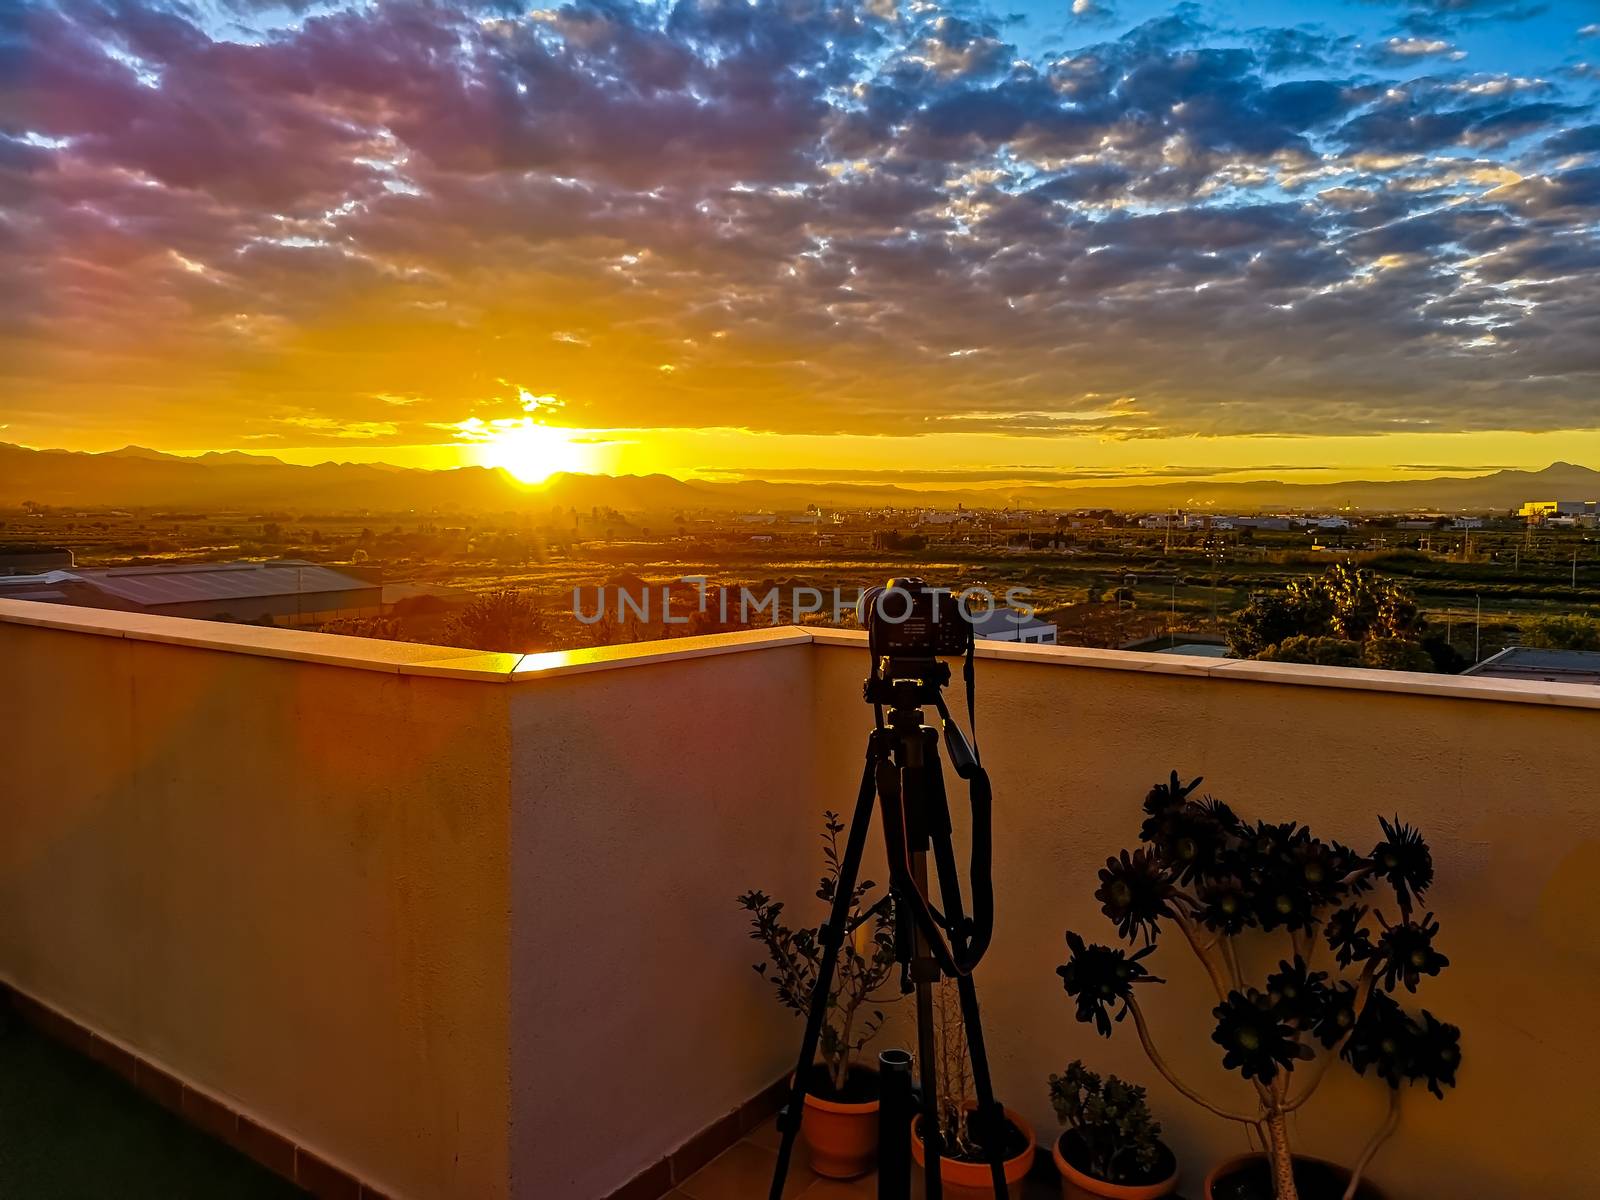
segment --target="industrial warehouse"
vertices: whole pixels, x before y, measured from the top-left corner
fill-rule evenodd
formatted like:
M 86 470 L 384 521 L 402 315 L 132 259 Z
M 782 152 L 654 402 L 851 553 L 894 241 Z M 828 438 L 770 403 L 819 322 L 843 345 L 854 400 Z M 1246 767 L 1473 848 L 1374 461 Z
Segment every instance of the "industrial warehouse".
M 291 625 L 318 624 L 341 618 L 378 615 L 382 610 L 382 584 L 363 578 L 346 568 L 337 569 L 296 559 L 266 561 L 142 566 L 106 569 L 57 569 L 28 575 L 0 575 L 0 598 L 49 602 L 158 615 L 213 620 Z

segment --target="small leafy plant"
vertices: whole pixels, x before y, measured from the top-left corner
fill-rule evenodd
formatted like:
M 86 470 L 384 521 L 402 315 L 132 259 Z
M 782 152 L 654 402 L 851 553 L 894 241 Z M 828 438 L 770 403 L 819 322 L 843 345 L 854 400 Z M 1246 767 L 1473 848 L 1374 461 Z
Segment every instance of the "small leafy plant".
M 1160 1181 L 1164 1155 L 1159 1126 L 1147 1107 L 1145 1089 L 1112 1076 L 1103 1078 L 1076 1059 L 1062 1074 L 1049 1076 L 1050 1099 L 1059 1121 L 1066 1129 L 1077 1153 L 1072 1165 L 1101 1182 L 1122 1185 L 1145 1185 Z
M 879 998 L 875 993 L 886 983 L 895 969 L 891 906 L 886 906 L 860 923 L 862 899 L 876 884 L 865 879 L 854 888 L 850 910 L 854 933 L 845 939 L 836 965 L 819 1042 L 819 1055 L 835 1099 L 845 1096 L 856 1055 L 877 1035 L 885 1016 L 880 1008 L 872 1007 L 900 997 Z M 766 946 L 768 961 L 755 964 L 754 970 L 772 984 L 778 1002 L 803 1018 L 807 1012 L 824 951 L 820 926 L 792 929 L 783 923 L 784 904 L 752 889 L 737 898 L 739 906 L 750 913 L 750 937 Z M 827 811 L 822 838 L 825 866 L 815 895 L 831 907 L 837 890 L 840 870 L 839 835 L 846 829 L 836 812 Z
M 1384 1081 L 1390 1089 L 1389 1116 L 1356 1163 L 1345 1197 L 1355 1197 L 1365 1168 L 1397 1124 L 1400 1087 L 1422 1081 L 1436 1097 L 1453 1084 L 1460 1059 L 1460 1031 L 1425 1011 L 1413 1017 L 1393 997 L 1402 986 L 1408 994 L 1449 964 L 1434 944 L 1440 928 L 1432 913 L 1415 913 L 1435 877 L 1431 853 L 1421 833 L 1399 821 L 1380 821 L 1383 836 L 1368 855 L 1318 838 L 1298 823 L 1245 822 L 1219 800 L 1192 798 L 1201 780 L 1183 784 L 1176 773 L 1146 796 L 1140 848 L 1108 859 L 1094 897 L 1129 949 L 1090 944 L 1074 931 L 1066 934 L 1071 959 L 1057 971 L 1080 1019 L 1110 1037 L 1113 1024 L 1131 1015 L 1143 1047 L 1155 1067 L 1185 1098 L 1254 1132 L 1268 1157 L 1275 1200 L 1299 1200 L 1287 1120 L 1309 1100 L 1335 1058 Z M 1223 1065 L 1252 1083 L 1258 1100 L 1255 1113 L 1230 1112 L 1177 1079 L 1156 1047 L 1136 992 L 1160 981 L 1145 965 L 1162 929 L 1175 927 L 1201 962 L 1216 993 L 1212 1039 L 1221 1048 Z M 1288 953 L 1259 984 L 1247 978 L 1239 948 L 1244 936 L 1269 933 L 1286 939 Z M 1382 912 L 1373 892 L 1392 898 L 1393 910 Z M 1316 970 L 1323 947 L 1332 962 Z

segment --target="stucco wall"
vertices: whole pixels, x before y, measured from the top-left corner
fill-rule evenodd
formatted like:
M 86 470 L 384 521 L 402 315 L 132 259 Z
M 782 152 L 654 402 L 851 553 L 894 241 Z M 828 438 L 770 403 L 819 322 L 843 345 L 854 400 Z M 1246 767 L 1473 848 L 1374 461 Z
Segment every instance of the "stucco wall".
M 504 688 L 0 622 L 0 977 L 400 1197 L 501 1197 L 506 1195 L 509 749 Z M 318 635 L 249 631 L 96 612 L 79 620 L 292 647 Z
M 752 886 L 788 900 L 795 923 L 815 921 L 820 813 L 851 806 L 871 714 L 858 697 L 865 649 L 845 634 L 751 634 L 544 656 L 492 655 L 0 601 L 0 976 L 400 1196 L 600 1198 L 750 1097 L 787 1068 L 801 1029 L 748 968 L 759 955 L 733 897 Z M 1105 1042 L 1074 1021 L 1056 975 L 1066 928 L 1111 937 L 1090 893 L 1104 857 L 1133 840 L 1144 790 L 1171 768 L 1197 775 L 1247 816 L 1311 820 L 1323 836 L 1370 845 L 1380 811 L 1420 823 L 1433 844 L 1439 879 L 1430 897 L 1453 966 L 1417 999 L 1464 1030 L 1462 1085 L 1443 1102 L 1410 1092 L 1402 1132 L 1375 1171 L 1394 1196 L 1586 1195 L 1588 1132 L 1600 1118 L 1592 1008 L 1600 992 L 1599 804 L 1600 698 L 1585 690 L 1034 648 L 995 647 L 980 659 L 981 742 L 996 783 L 997 936 L 978 977 L 1001 1096 L 1052 1134 L 1044 1078 L 1075 1056 L 1148 1084 L 1194 1193 L 1207 1166 L 1243 1144 L 1237 1132 L 1188 1105 L 1149 1069 L 1128 1030 Z M 1164 946 L 1153 962 L 1172 982 L 1147 994 L 1156 1036 L 1182 1076 L 1220 1099 L 1244 1099 L 1210 1042 L 1207 986 L 1184 946 Z M 1380 1087 L 1340 1074 L 1296 1121 L 1302 1147 L 1348 1160 L 1381 1113 Z
M 798 921 L 815 921 L 822 798 L 812 785 L 811 646 L 802 644 L 514 684 L 513 931 L 513 1192 L 520 1199 L 602 1197 L 770 1084 L 790 1065 L 801 1032 L 799 1023 L 773 1003 L 750 967 L 760 956 L 734 898 L 749 887 L 787 898 Z
M 1143 794 L 1171 769 L 1196 776 L 1248 818 L 1309 821 L 1320 835 L 1368 847 L 1380 838 L 1375 815 L 1396 813 L 1423 828 L 1433 848 L 1438 880 L 1426 899 L 1442 924 L 1439 944 L 1452 966 L 1408 998 L 1463 1028 L 1464 1061 L 1457 1089 L 1440 1102 L 1418 1087 L 1407 1091 L 1400 1134 L 1379 1158 L 1373 1175 L 1397 1197 L 1587 1196 L 1592 1181 L 1588 1163 L 1564 1148 L 1586 1144 L 1600 1116 L 1600 1045 L 1593 1018 L 1600 991 L 1600 806 L 1594 789 L 1600 764 L 1600 710 L 1229 679 L 1212 671 L 1098 670 L 1069 665 L 1073 651 L 1037 650 L 1028 659 L 979 661 L 981 747 L 995 786 L 997 933 L 977 980 L 1002 1099 L 1031 1117 L 1047 1145 L 1054 1128 L 1045 1079 L 1075 1057 L 1148 1085 L 1153 1105 L 1183 1157 L 1190 1190 L 1221 1155 L 1246 1148 L 1237 1129 L 1184 1101 L 1147 1065 L 1130 1025 L 1107 1042 L 1076 1021 L 1054 969 L 1066 960 L 1065 929 L 1113 943 L 1116 934 L 1091 897 L 1106 856 L 1136 843 Z M 1142 992 L 1160 1048 L 1189 1085 L 1248 1109 L 1249 1087 L 1223 1071 L 1211 1030 L 1209 987 L 1182 940 L 1162 946 L 1146 964 L 1171 982 Z M 1341 1069 L 1295 1120 L 1294 1131 L 1305 1150 L 1351 1162 L 1383 1114 L 1383 1086 Z M 867 719 L 819 725 L 817 787 L 837 794 L 854 787 Z M 817 645 L 815 705 L 853 704 L 865 666 L 864 650 Z M 1250 961 L 1264 977 L 1283 948 L 1270 938 Z

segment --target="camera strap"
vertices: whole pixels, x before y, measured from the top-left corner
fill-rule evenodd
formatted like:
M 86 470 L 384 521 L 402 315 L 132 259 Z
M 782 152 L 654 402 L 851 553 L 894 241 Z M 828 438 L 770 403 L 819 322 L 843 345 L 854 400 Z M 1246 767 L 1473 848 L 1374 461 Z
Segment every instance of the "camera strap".
M 975 760 L 981 765 L 981 754 L 979 747 L 976 726 L 975 693 L 975 637 L 969 634 L 963 668 L 963 674 L 973 755 Z

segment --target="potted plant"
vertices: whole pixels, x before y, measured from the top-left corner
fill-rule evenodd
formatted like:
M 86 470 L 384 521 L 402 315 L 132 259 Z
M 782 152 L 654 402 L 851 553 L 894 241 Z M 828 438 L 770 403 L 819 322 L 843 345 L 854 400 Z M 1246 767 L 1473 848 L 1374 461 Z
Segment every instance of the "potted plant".
M 818 1060 L 808 1078 L 801 1132 L 814 1172 L 830 1177 L 851 1178 L 871 1170 L 876 1155 L 879 1084 L 876 1070 L 855 1060 L 880 1029 L 884 1013 L 873 1005 L 900 998 L 898 992 L 884 999 L 875 995 L 895 971 L 891 905 L 885 905 L 862 921 L 861 900 L 875 885 L 871 880 L 862 880 L 852 896 L 851 923 L 856 927 L 840 949 L 818 1045 Z M 792 929 L 783 923 L 784 904 L 756 890 L 740 895 L 737 903 L 750 914 L 750 937 L 765 946 L 769 960 L 755 965 L 756 972 L 771 982 L 777 1001 L 804 1019 L 823 954 L 821 927 Z M 840 866 L 839 834 L 846 828 L 834 811 L 826 812 L 822 837 L 825 866 L 815 895 L 830 906 L 836 892 Z
M 1148 1110 L 1145 1089 L 1112 1076 L 1103 1078 L 1079 1061 L 1072 1062 L 1063 1074 L 1049 1077 L 1051 1103 L 1064 1130 L 1053 1147 L 1053 1159 L 1062 1180 L 1063 1200 L 1158 1200 L 1175 1192 L 1179 1181 L 1176 1157 L 1160 1138 L 1161 1127 Z
M 1460 1031 L 1425 1011 L 1413 1018 L 1393 998 L 1400 987 L 1413 994 L 1423 978 L 1439 974 L 1449 961 L 1434 945 L 1440 926 L 1431 913 L 1415 913 L 1435 875 L 1430 851 L 1420 833 L 1396 819 L 1380 822 L 1383 836 L 1368 855 L 1319 839 L 1299 823 L 1247 823 L 1219 800 L 1192 798 L 1201 780 L 1182 785 L 1176 773 L 1152 790 L 1145 801 L 1141 848 L 1107 859 L 1095 897 L 1130 949 L 1090 944 L 1074 931 L 1066 934 L 1071 959 L 1057 971 L 1080 1019 L 1110 1037 L 1113 1022 L 1130 1016 L 1151 1063 L 1182 1095 L 1221 1118 L 1242 1124 L 1262 1151 L 1221 1165 L 1206 1181 L 1206 1200 L 1351 1200 L 1378 1195 L 1361 1177 L 1395 1124 L 1401 1083 L 1423 1081 L 1436 1096 L 1453 1083 L 1460 1058 Z M 1145 964 L 1165 928 L 1175 928 L 1198 958 L 1215 992 L 1213 1040 L 1223 1050 L 1223 1066 L 1251 1082 L 1257 1100 L 1252 1111 L 1236 1111 L 1211 1101 L 1178 1079 L 1157 1049 L 1136 991 L 1159 981 Z M 1350 1170 L 1293 1155 L 1287 1119 L 1308 1101 L 1336 1058 L 1363 1075 L 1373 1072 L 1390 1086 L 1390 1115 Z M 1285 938 L 1288 952 L 1259 983 L 1248 979 L 1239 945 L 1247 934 Z
M 956 982 L 944 978 L 934 985 L 934 1020 L 940 1151 L 940 1175 L 945 1196 L 952 1200 L 993 1200 L 994 1192 L 990 1150 L 974 1133 L 970 1118 L 976 1106 L 968 1049 Z M 1035 1140 L 1032 1128 L 1021 1115 L 1006 1107 L 1002 1151 L 1004 1181 L 1013 1194 L 1027 1175 L 1034 1161 Z M 925 1169 L 926 1158 L 922 1138 L 922 1116 L 919 1112 L 912 1120 L 912 1155 L 919 1172 Z

